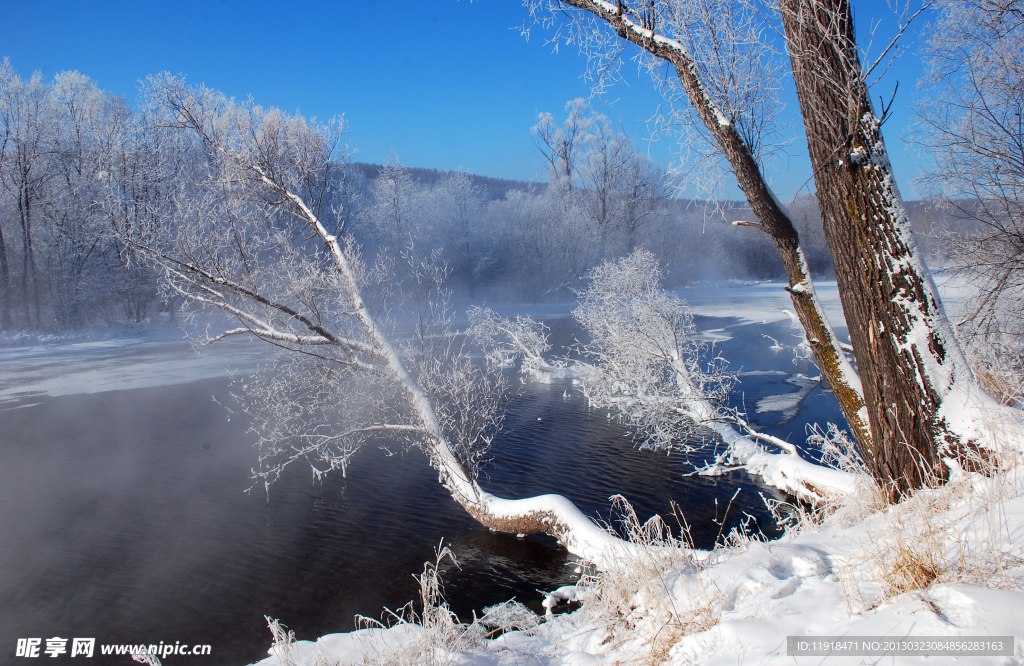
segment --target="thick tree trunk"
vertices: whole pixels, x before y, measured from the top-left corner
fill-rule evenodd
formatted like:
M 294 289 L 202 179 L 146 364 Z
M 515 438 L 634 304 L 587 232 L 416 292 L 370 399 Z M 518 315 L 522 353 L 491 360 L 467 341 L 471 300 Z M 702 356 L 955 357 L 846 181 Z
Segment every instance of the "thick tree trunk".
M 861 451 L 870 449 L 871 433 L 859 378 L 847 360 L 815 294 L 809 270 L 800 247 L 798 233 L 767 184 L 756 160 L 731 121 L 716 107 L 696 72 L 695 64 L 685 49 L 676 41 L 659 35 L 652 29 L 640 25 L 626 11 L 622 2 L 616 7 L 599 0 L 562 0 L 567 4 L 587 11 L 607 22 L 624 39 L 672 64 L 699 118 L 722 150 L 758 222 L 755 226 L 769 235 L 777 247 L 784 266 L 795 311 L 803 327 L 823 377 L 833 391 Z
M 875 476 L 894 501 L 909 491 L 946 476 L 940 457 L 959 454 L 969 444 L 942 411 L 943 400 L 953 392 L 980 392 L 944 313 L 935 286 L 921 258 L 889 164 L 877 117 L 862 77 L 850 5 L 846 0 L 781 0 L 781 7 L 826 236 L 833 257 L 839 290 L 861 374 L 873 444 L 862 451 Z

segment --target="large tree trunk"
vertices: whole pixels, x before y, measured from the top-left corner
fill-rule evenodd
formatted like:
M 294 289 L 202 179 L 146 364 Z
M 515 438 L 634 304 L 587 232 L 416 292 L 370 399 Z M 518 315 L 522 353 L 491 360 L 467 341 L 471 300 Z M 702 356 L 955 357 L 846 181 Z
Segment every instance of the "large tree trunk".
M 947 472 L 940 458 L 959 455 L 970 444 L 964 431 L 942 408 L 947 396 L 980 392 L 944 312 L 935 287 L 921 257 L 888 160 L 880 129 L 881 119 L 875 114 L 862 75 L 850 6 L 847 0 L 781 0 L 782 12 L 826 236 L 834 260 L 839 291 L 861 375 L 872 437 L 870 446 L 862 450 L 873 473 L 894 501 L 913 488 L 944 478 Z
M 696 72 L 697 68 L 691 57 L 679 43 L 656 33 L 653 28 L 639 24 L 622 1 L 615 7 L 599 0 L 562 0 L 567 4 L 587 11 L 607 22 L 620 37 L 672 64 L 700 120 L 722 150 L 758 222 L 754 225 L 769 235 L 777 247 L 784 266 L 794 309 L 803 327 L 823 377 L 833 391 L 861 450 L 869 450 L 871 435 L 859 378 L 846 358 L 815 294 L 812 279 L 800 245 L 797 231 L 771 191 L 754 156 L 732 122 L 715 105 Z

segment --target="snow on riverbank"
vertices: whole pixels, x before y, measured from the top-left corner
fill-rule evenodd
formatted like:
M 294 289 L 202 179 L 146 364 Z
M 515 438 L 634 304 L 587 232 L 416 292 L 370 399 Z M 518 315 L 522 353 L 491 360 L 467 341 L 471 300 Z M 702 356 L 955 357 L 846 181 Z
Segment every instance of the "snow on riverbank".
M 772 455 L 753 445 L 735 459 L 777 486 L 820 472 L 822 486 L 837 486 L 830 472 L 850 488 L 819 498 L 833 505 L 828 513 L 809 517 L 797 506 L 789 510 L 795 525 L 784 539 L 768 543 L 735 536 L 726 547 L 699 556 L 681 549 L 671 556 L 661 544 L 640 548 L 572 590 L 572 597 L 582 599 L 582 608 L 525 630 L 518 628 L 486 641 L 482 626 L 475 624 L 444 632 L 409 624 L 327 636 L 317 641 L 278 642 L 261 666 L 364 663 L 373 664 L 624 664 L 628 663 L 705 664 L 818 664 L 829 660 L 829 656 L 789 654 L 789 639 L 866 636 L 887 639 L 988 636 L 1009 637 L 1009 652 L 1000 656 L 958 655 L 959 664 L 1020 664 L 1024 653 L 1024 478 L 1017 455 L 1023 447 L 1017 442 L 1000 450 L 1004 457 L 987 475 L 967 475 L 953 465 L 953 482 L 940 488 L 925 491 L 897 506 L 885 508 L 868 480 L 862 483 L 789 454 Z M 780 284 L 703 289 L 687 295 L 696 314 L 768 321 L 782 320 L 789 302 Z M 882 655 L 845 657 L 845 663 L 922 663 L 923 655 Z M 837 323 L 843 321 L 837 298 L 824 297 L 826 309 Z M 752 289 L 760 294 L 756 307 L 749 307 Z M 781 405 L 765 403 L 765 412 Z
M 261 347 L 242 339 L 227 340 L 208 347 L 195 348 L 181 328 L 170 323 L 134 327 L 102 329 L 72 335 L 4 334 L 0 339 L 0 404 L 22 402 L 38 397 L 164 386 L 224 376 L 227 368 L 245 372 L 255 367 Z
M 749 283 L 722 283 L 681 288 L 673 292 L 686 301 L 695 315 L 714 317 L 739 317 L 752 322 L 772 322 L 787 319 L 786 310 L 792 311 L 793 306 L 791 296 L 785 289 L 787 283 L 777 280 Z M 972 288 L 950 273 L 934 272 L 933 276 L 948 313 L 955 313 L 972 294 Z M 826 314 L 834 328 L 845 328 L 846 323 L 835 280 L 823 281 L 815 281 L 814 290 Z
M 1002 656 L 957 656 L 955 664 L 1021 664 L 1024 657 L 1024 468 L 1019 460 L 1011 469 L 990 470 L 991 476 L 958 474 L 948 486 L 922 492 L 898 506 L 883 508 L 865 491 L 821 519 L 803 518 L 781 541 L 763 542 L 740 538 L 701 561 L 682 555 L 659 564 L 656 546 L 615 570 L 597 575 L 579 611 L 556 616 L 533 628 L 508 632 L 494 640 L 481 640 L 483 629 L 464 626 L 439 642 L 437 634 L 409 624 L 387 629 L 370 629 L 291 644 L 286 659 L 281 642 L 259 666 L 332 664 L 573 665 L 650 663 L 681 664 L 766 664 L 879 663 L 892 664 L 953 663 L 952 657 L 892 656 L 856 657 L 788 656 L 787 638 L 874 636 L 892 639 L 983 636 L 1012 638 L 1011 652 Z

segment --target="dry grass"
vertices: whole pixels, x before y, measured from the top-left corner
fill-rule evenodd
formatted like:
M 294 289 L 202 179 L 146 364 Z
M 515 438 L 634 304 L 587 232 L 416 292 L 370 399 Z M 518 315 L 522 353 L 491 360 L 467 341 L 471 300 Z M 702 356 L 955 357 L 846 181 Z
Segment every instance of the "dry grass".
M 992 371 L 976 367 L 975 373 L 981 386 L 991 395 L 1005 405 L 1018 405 L 1024 403 L 1024 385 L 1020 377 L 1003 372 Z
M 704 566 L 694 558 L 688 532 L 681 524 L 680 534 L 676 537 L 658 515 L 641 524 L 632 507 L 621 497 L 613 497 L 613 507 L 625 536 L 635 547 L 628 556 L 620 557 L 613 568 L 583 575 L 579 584 L 587 590 L 582 613 L 585 625 L 602 629 L 606 648 L 627 655 L 629 662 L 641 664 L 659 664 L 667 660 L 671 648 L 684 636 L 705 631 L 720 622 L 724 596 L 703 573 Z
M 842 562 L 837 568 L 851 612 L 873 608 L 899 595 L 926 590 L 939 583 L 962 583 L 992 587 L 1019 588 L 1024 584 L 1020 568 L 1024 561 L 1013 553 L 1006 512 L 1006 502 L 1020 496 L 1024 487 L 1024 471 L 1020 461 L 1005 455 L 1000 459 L 967 448 L 958 460 L 946 460 L 951 475 L 947 483 L 935 482 L 899 503 L 873 512 L 864 519 L 864 533 L 858 544 L 864 556 L 858 561 Z M 863 592 L 866 583 L 877 590 L 872 599 L 865 599 Z
M 785 528 L 787 537 L 827 528 L 838 530 L 864 525 L 858 542 L 858 558 L 835 557 L 833 567 L 847 600 L 847 611 L 852 614 L 873 608 L 899 595 L 926 590 L 937 584 L 953 582 L 999 587 L 1022 587 L 1020 568 L 1024 561 L 1009 553 L 1010 545 L 1005 508 L 1007 500 L 1020 496 L 1024 483 L 1024 470 L 1019 461 L 1004 454 L 1001 460 L 976 449 L 964 448 L 959 459 L 946 461 L 951 470 L 949 482 L 936 481 L 899 503 L 890 506 L 846 435 L 830 424 L 828 431 L 814 430 L 808 440 L 823 449 L 823 462 L 857 476 L 859 489 L 853 495 L 828 498 L 816 506 L 766 500 L 778 523 Z M 1016 447 L 1004 447 L 1004 451 L 1013 451 Z
M 897 515 L 892 523 L 886 522 L 883 534 L 869 532 L 869 542 L 876 546 L 867 550 L 867 556 L 873 564 L 882 585 L 881 601 L 910 591 L 926 589 L 941 578 L 947 568 L 944 559 L 944 533 L 927 521 L 923 524 L 918 521 L 906 521 L 903 516 Z
M 519 603 L 512 601 L 486 608 L 483 616 L 462 624 L 444 599 L 442 573 L 446 565 L 457 566 L 457 561 L 451 550 L 442 544 L 436 549 L 434 562 L 425 562 L 423 573 L 414 576 L 419 585 L 419 599 L 395 611 L 387 609 L 381 621 L 357 615 L 357 626 L 361 629 L 380 630 L 380 634 L 367 640 L 361 659 L 354 663 L 326 657 L 321 650 L 312 666 L 452 666 L 463 661 L 464 656 L 480 649 L 485 639 L 509 631 L 530 631 L 541 622 L 535 613 Z M 282 666 L 307 666 L 308 662 L 297 660 L 294 634 L 278 621 L 267 617 L 267 622 L 273 636 L 272 653 L 277 656 Z M 395 627 L 406 627 L 413 630 L 403 639 L 384 632 Z
M 884 510 L 888 505 L 885 495 L 874 480 L 865 463 L 856 450 L 856 446 L 847 433 L 834 424 L 829 423 L 824 430 L 816 425 L 810 430 L 807 443 L 821 451 L 821 464 L 850 474 L 856 479 L 856 491 L 848 495 L 827 495 L 813 505 L 803 502 L 788 502 L 767 498 L 763 499 L 776 522 L 784 530 L 784 538 L 790 538 L 806 531 L 817 531 L 824 528 L 842 529 L 861 522 L 870 516 Z

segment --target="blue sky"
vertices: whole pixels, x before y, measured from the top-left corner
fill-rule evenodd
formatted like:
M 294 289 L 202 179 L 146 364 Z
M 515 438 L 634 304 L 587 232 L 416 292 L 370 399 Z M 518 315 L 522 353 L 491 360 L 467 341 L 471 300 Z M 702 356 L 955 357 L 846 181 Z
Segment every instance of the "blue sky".
M 45 77 L 73 68 L 92 78 L 102 87 L 133 101 L 141 77 L 167 69 L 237 97 L 251 96 L 259 103 L 322 118 L 344 113 L 351 131 L 348 139 L 358 161 L 383 162 L 394 150 L 406 165 L 466 171 L 503 178 L 542 180 L 546 177 L 529 132 L 539 112 L 550 111 L 558 118 L 567 101 L 590 93 L 581 77 L 586 63 L 571 46 L 554 53 L 544 30 L 535 28 L 529 41 L 519 34 L 524 12 L 518 0 L 325 0 L 282 3 L 181 0 L 173 3 L 105 2 L 6 2 L 4 39 L 0 51 L 23 76 L 39 69 Z M 903 144 L 914 85 L 921 73 L 913 33 L 907 43 L 911 51 L 899 61 L 875 92 L 890 97 L 896 78 L 901 82 L 893 117 L 884 128 L 904 197 L 915 197 L 912 181 L 918 174 L 917 154 Z M 657 163 L 667 167 L 675 153 L 670 137 L 651 142 L 648 121 L 660 102 L 650 84 L 634 76 L 593 105 L 629 130 Z M 779 196 L 788 199 L 811 174 L 798 142 L 791 148 L 794 157 L 775 164 L 771 175 Z M 884 1 L 855 2 L 859 29 L 863 32 L 875 18 L 884 18 L 882 32 L 896 24 Z M 740 196 L 733 187 L 725 195 Z

